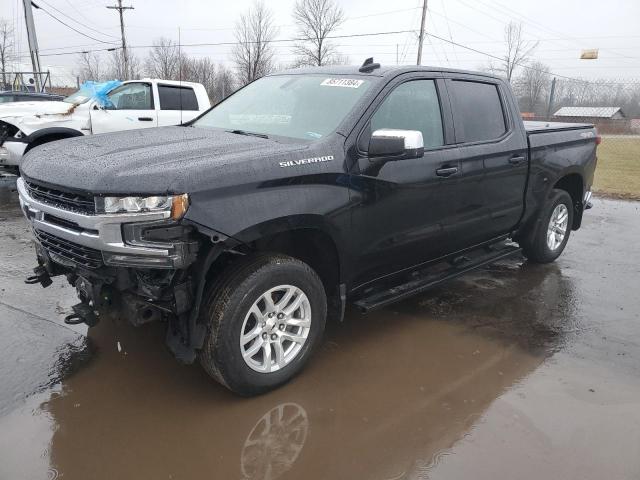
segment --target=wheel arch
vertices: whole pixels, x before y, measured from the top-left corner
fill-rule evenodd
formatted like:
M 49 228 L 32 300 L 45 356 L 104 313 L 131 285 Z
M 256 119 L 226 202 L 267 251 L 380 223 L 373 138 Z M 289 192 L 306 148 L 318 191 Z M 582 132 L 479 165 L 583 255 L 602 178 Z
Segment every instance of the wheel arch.
M 77 137 L 85 135 L 82 132 L 75 129 L 63 127 L 51 127 L 35 131 L 29 135 L 27 141 L 28 145 L 25 151 L 25 153 L 34 147 L 50 141 L 60 140 L 60 139 Z
M 323 216 L 315 215 L 296 215 L 270 220 L 248 228 L 232 237 L 242 243 L 250 252 L 262 252 L 281 253 L 302 260 L 317 272 L 323 282 L 328 293 L 336 287 L 342 280 L 342 268 L 344 264 L 342 256 L 344 249 L 338 234 L 333 229 Z
M 572 229 L 577 230 L 581 225 L 583 209 L 584 188 L 584 178 L 580 172 L 570 171 L 561 176 L 554 184 L 552 188 L 566 191 L 571 197 L 573 205 L 573 220 Z

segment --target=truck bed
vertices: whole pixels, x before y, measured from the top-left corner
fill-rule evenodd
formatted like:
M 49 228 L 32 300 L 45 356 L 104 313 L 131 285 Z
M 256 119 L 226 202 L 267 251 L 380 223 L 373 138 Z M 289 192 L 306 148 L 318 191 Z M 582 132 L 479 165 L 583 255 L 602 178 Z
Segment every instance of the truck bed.
M 524 126 L 527 134 L 534 133 L 543 133 L 564 130 L 587 129 L 593 128 L 593 124 L 581 123 L 553 122 L 537 121 L 524 121 Z

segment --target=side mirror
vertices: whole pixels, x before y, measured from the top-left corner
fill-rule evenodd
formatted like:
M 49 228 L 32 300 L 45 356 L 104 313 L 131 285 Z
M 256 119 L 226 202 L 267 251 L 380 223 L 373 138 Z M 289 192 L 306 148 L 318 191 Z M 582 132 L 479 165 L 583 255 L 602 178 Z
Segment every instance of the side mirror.
M 388 129 L 380 129 L 373 132 L 369 141 L 368 154 L 369 158 L 373 160 L 380 158 L 386 160 L 397 160 L 421 158 L 424 154 L 424 145 L 421 131 L 410 130 Z

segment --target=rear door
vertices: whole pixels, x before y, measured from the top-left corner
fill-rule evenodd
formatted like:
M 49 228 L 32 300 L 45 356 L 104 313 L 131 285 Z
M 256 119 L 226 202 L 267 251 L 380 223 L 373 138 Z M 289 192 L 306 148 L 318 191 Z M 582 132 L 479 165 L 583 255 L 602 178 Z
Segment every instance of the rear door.
M 92 133 L 96 134 L 117 131 L 154 127 L 158 125 L 157 116 L 154 104 L 152 86 L 147 82 L 129 82 L 111 91 L 108 95 L 111 104 L 103 110 L 97 106 L 91 108 L 91 114 Z
M 517 224 L 523 211 L 525 186 L 527 178 L 527 156 L 526 139 L 510 112 L 518 110 L 510 103 L 512 97 L 501 82 L 487 77 L 455 76 L 447 80 L 447 86 L 452 103 L 456 141 L 460 151 L 463 177 L 459 192 L 456 222 L 449 226 L 451 242 L 459 249 L 508 233 Z
M 198 103 L 196 95 L 193 88 L 189 86 L 168 85 L 160 83 L 157 85 L 159 102 L 158 117 L 158 126 L 164 126 L 179 125 L 196 117 L 199 113 Z
M 449 251 L 444 225 L 448 217 L 453 214 L 455 195 L 459 172 L 458 155 L 453 144 L 451 114 L 443 81 L 436 76 L 430 77 L 413 74 L 399 77 L 390 83 L 381 94 L 383 99 L 372 106 L 363 119 L 364 124 L 357 142 L 360 159 L 358 163 L 359 175 L 352 176 L 352 199 L 357 205 L 352 211 L 354 257 L 358 263 L 355 267 L 356 275 L 353 281 L 358 285 L 421 263 Z M 371 160 L 365 154 L 372 131 L 385 128 L 422 131 L 425 149 L 424 157 L 395 161 Z

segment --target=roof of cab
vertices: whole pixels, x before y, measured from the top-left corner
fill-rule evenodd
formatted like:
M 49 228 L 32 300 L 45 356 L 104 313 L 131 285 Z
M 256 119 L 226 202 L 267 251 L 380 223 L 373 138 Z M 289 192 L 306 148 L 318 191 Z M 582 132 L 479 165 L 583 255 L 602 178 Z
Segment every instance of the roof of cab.
M 481 76 L 496 79 L 501 78 L 490 73 L 445 68 L 441 67 L 408 65 L 401 66 L 391 65 L 383 65 L 368 72 L 359 72 L 360 66 L 351 65 L 347 66 L 343 65 L 330 65 L 332 66 L 310 67 L 305 67 L 290 69 L 274 73 L 270 75 L 295 74 L 315 74 L 338 75 L 355 75 L 369 77 L 384 77 L 395 76 L 399 74 L 419 71 L 430 72 L 437 72 L 454 73 Z
M 147 77 L 140 80 L 145 81 L 156 82 L 168 85 L 177 86 L 200 86 L 201 84 L 196 82 L 192 82 L 176 80 L 169 80 L 153 78 L 149 78 Z M 122 82 L 125 83 L 129 83 L 133 81 Z M 138 81 L 137 79 L 133 82 Z

